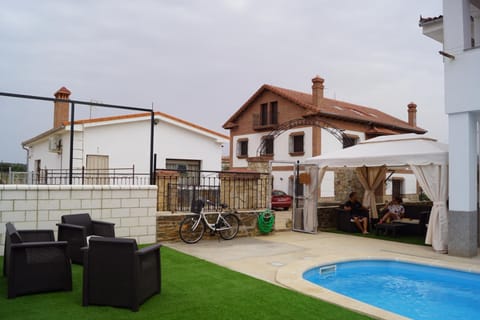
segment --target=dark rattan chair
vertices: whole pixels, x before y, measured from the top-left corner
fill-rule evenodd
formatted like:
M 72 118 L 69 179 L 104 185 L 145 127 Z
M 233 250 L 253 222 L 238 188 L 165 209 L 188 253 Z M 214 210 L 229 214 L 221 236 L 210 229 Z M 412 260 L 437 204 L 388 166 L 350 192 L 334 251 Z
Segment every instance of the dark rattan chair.
M 115 237 L 114 223 L 92 220 L 88 213 L 64 215 L 61 218 L 61 223 L 57 224 L 58 228 L 58 241 L 68 241 L 68 254 L 74 264 L 82 264 L 83 260 L 83 254 L 80 249 L 83 247 L 87 246 L 87 237 L 94 235 L 106 237 Z
M 8 286 L 7 297 L 14 298 L 19 295 L 42 292 L 55 291 L 63 290 L 68 291 L 72 290 L 72 281 L 70 260 L 67 255 L 67 242 L 55 242 L 53 230 L 16 230 L 15 226 L 10 222 L 6 224 L 3 275 L 7 277 Z
M 161 292 L 161 279 L 160 244 L 152 245 L 138 250 L 135 239 L 94 237 L 90 239 L 88 248 L 84 248 L 83 305 L 105 305 L 129 308 L 133 311 L 138 311 L 140 305 L 153 295 Z

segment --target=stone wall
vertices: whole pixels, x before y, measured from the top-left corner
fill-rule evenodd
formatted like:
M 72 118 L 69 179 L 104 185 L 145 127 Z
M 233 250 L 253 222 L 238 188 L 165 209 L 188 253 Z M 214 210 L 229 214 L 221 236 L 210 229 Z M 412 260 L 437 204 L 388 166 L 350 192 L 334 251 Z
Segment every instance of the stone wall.
M 270 199 L 266 195 L 266 184 L 268 181 L 265 175 L 262 176 L 260 173 L 243 173 L 227 172 L 220 174 L 221 183 L 220 196 L 221 201 L 227 203 L 230 208 L 240 209 L 250 209 L 267 208 L 267 199 Z
M 335 169 L 334 176 L 335 200 L 343 203 L 348 200 L 348 196 L 352 191 L 356 191 L 359 195 L 359 199 L 363 198 L 364 189 L 359 180 L 355 172 L 355 168 L 339 168 Z
M 157 212 L 157 242 L 174 241 L 180 241 L 178 232 L 180 223 L 190 213 L 175 213 L 173 214 L 169 212 Z M 245 237 L 262 235 L 258 229 L 257 224 L 257 212 L 246 211 L 244 212 L 239 212 L 235 215 L 239 216 L 240 222 L 239 231 L 237 237 Z M 219 235 L 210 235 L 208 228 L 203 237 L 203 239 L 217 239 Z M 216 213 L 207 213 L 207 219 L 213 222 L 216 218 Z
M 0 185 L 0 254 L 3 255 L 4 250 L 5 228 L 5 222 L 13 222 L 18 229 L 49 229 L 54 230 L 56 236 L 57 228 L 56 223 L 59 223 L 62 215 L 78 213 L 89 213 L 92 218 L 115 223 L 116 236 L 135 238 L 139 244 L 153 243 L 156 239 L 156 228 L 155 223 L 157 199 L 157 186 L 141 186 L 71 185 Z
M 322 206 L 317 208 L 318 228 L 319 229 L 325 229 L 336 228 L 336 208 L 340 207 L 338 205 L 332 205 L 328 206 Z

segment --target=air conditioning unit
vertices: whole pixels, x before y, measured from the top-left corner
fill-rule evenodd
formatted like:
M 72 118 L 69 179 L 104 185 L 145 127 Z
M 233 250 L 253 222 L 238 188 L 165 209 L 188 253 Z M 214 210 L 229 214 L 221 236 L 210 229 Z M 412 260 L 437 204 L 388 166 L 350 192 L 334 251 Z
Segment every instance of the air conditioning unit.
M 54 152 L 60 154 L 62 153 L 62 141 L 60 136 L 53 136 L 49 138 L 49 150 L 50 152 Z

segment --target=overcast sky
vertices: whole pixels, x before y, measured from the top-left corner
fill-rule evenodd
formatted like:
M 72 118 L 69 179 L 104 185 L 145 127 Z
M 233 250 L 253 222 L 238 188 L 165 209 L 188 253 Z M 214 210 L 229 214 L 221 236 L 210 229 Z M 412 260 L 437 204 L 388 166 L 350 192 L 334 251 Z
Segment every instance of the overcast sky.
M 438 53 L 442 45 L 422 35 L 418 24 L 419 16 L 435 16 L 442 13 L 441 0 L 291 0 L 178 0 L 148 1 L 92 0 L 74 1 L 2 0 L 0 14 L 0 91 L 53 97 L 53 93 L 63 85 L 72 91 L 71 99 L 145 107 L 153 105 L 155 109 L 223 133 L 222 124 L 264 83 L 306 92 L 311 92 L 311 79 L 317 74 L 325 79 L 326 96 L 379 109 L 407 121 L 407 104 L 413 100 L 418 106 L 417 123 L 440 141 L 447 142 L 447 118 L 444 113 L 442 58 Z M 0 97 L 0 161 L 25 162 L 26 153 L 21 147 L 21 142 L 51 128 L 53 120 L 53 103 Z M 105 111 L 84 107 L 78 118 L 103 116 Z

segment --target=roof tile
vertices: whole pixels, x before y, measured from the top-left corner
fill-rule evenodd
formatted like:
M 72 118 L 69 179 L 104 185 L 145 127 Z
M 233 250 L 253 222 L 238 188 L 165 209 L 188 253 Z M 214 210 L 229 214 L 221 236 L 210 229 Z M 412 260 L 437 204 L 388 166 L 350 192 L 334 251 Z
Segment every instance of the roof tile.
M 274 86 L 266 84 L 261 87 L 229 120 L 225 123 L 224 128 L 231 128 L 239 115 L 265 90 L 269 90 L 290 101 L 306 109 L 306 115 L 315 115 L 352 121 L 368 122 L 378 126 L 395 127 L 414 132 L 427 132 L 423 129 L 418 127 L 413 127 L 406 122 L 381 111 L 377 109 L 358 105 L 334 99 L 324 98 L 320 106 L 313 105 L 312 95 L 306 93 L 284 88 Z

